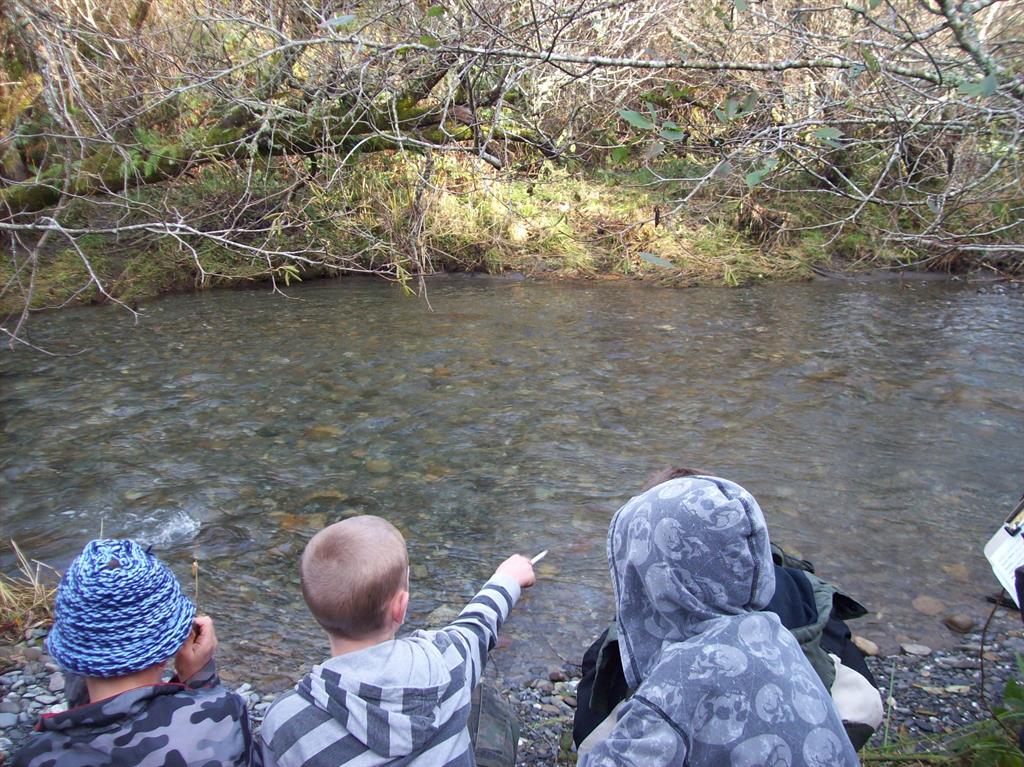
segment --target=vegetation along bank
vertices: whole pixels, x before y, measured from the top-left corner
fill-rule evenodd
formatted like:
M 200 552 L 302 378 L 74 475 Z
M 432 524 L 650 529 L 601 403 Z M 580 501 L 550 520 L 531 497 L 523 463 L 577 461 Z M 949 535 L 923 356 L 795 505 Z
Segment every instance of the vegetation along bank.
M 1022 13 L 1012 2 L 884 2 L 751 4 L 745 0 L 627 3 L 545 1 L 541 4 L 388 1 L 341 10 L 225 2 L 200 14 L 180 0 L 114 0 L 100 9 L 79 0 L 8 1 L 0 7 L 0 229 L 6 251 L 0 269 L 1 329 L 15 345 L 32 311 L 79 301 L 135 301 L 160 292 L 263 281 L 280 288 L 310 277 L 368 270 L 416 289 L 419 276 L 444 269 L 584 276 L 642 276 L 671 284 L 738 284 L 807 277 L 814 268 L 978 269 L 1011 277 L 1020 273 L 1024 251 L 1020 124 L 1024 121 Z

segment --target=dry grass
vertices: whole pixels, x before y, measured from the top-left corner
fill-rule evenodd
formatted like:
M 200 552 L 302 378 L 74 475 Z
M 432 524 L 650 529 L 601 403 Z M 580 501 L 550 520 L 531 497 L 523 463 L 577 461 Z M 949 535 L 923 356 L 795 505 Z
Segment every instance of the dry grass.
M 24 638 L 24 632 L 28 629 L 46 627 L 52 624 L 54 599 L 56 592 L 56 579 L 60 576 L 57 571 L 35 560 L 29 561 L 14 541 L 10 541 L 18 561 L 19 573 L 13 577 L 0 574 L 0 641 L 15 642 Z

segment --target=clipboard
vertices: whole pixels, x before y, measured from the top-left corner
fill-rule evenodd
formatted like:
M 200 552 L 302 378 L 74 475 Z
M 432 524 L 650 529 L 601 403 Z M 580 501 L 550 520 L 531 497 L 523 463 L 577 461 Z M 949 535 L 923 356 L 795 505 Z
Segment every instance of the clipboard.
M 1016 587 L 1015 572 L 1019 567 L 1024 566 L 1024 498 L 1022 498 L 1000 527 L 984 547 L 984 553 L 996 577 L 1015 603 L 1020 608 Z

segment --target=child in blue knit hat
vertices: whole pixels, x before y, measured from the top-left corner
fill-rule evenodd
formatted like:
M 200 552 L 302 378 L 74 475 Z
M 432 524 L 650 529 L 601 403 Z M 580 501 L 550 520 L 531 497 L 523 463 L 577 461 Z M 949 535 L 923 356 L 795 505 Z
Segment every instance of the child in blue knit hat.
M 244 700 L 221 687 L 214 660 L 217 641 L 211 618 L 196 616 L 195 608 L 168 567 L 133 540 L 93 540 L 71 564 L 58 587 L 55 622 L 46 642 L 50 653 L 67 674 L 68 711 L 42 716 L 35 734 L 14 758 L 15 767 L 85 767 L 98 764 L 121 765 L 160 764 L 245 766 L 251 762 L 252 748 Z M 170 683 L 161 683 L 165 667 L 172 659 L 177 673 Z

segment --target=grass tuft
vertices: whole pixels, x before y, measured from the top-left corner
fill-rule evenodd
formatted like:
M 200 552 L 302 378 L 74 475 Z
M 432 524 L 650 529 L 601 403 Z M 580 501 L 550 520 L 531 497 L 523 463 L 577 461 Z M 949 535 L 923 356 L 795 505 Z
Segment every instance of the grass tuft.
M 27 629 L 50 627 L 53 621 L 53 609 L 56 592 L 55 577 L 59 578 L 59 572 L 37 561 L 29 561 L 14 541 L 10 541 L 19 565 L 19 574 L 12 576 L 0 574 L 0 640 L 13 643 L 23 639 Z

